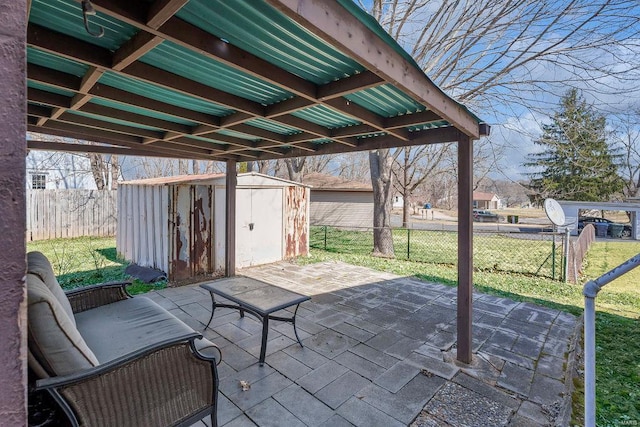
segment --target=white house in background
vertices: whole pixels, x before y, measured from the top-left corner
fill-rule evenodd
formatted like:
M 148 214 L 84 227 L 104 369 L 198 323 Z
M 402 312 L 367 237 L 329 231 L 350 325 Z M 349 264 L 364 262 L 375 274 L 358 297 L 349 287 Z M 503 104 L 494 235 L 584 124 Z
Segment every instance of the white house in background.
M 303 179 L 303 183 L 310 186 L 310 225 L 323 225 L 345 227 L 373 227 L 373 190 L 371 184 L 347 180 L 343 178 L 325 174 L 312 173 L 306 175 Z
M 402 209 L 404 205 L 404 200 L 402 195 L 396 193 L 393 197 L 393 201 L 392 206 L 393 208 L 397 208 Z
M 91 173 L 89 160 L 84 156 L 75 155 L 68 153 L 37 151 L 30 151 L 26 158 L 26 188 L 30 190 L 51 189 L 96 189 L 96 185 Z
M 473 192 L 473 207 L 477 209 L 500 209 L 501 205 L 500 198 L 494 193 L 477 192 Z

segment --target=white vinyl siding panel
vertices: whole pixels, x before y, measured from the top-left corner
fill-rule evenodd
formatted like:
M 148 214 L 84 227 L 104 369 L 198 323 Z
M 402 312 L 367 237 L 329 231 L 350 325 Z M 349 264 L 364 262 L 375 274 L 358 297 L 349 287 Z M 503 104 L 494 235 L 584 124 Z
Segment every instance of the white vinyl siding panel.
M 373 223 L 373 192 L 339 191 L 314 191 L 312 188 L 311 192 L 310 215 L 310 225 L 324 225 L 344 227 L 372 227 Z

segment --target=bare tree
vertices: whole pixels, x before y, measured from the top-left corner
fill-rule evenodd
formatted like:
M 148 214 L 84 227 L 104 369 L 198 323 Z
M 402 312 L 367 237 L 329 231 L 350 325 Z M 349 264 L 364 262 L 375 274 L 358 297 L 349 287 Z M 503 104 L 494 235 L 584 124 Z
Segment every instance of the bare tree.
M 396 166 L 391 168 L 394 176 L 394 188 L 403 198 L 403 210 L 402 221 L 403 227 L 407 227 L 408 225 L 410 203 L 412 203 L 412 196 L 417 188 L 423 184 L 429 178 L 433 178 L 438 170 L 444 158 L 451 155 L 451 144 L 443 144 L 439 145 L 428 145 L 413 147 L 406 147 L 401 150 L 395 150 L 394 157 L 394 165 Z
M 359 0 L 361 7 L 370 12 L 398 42 L 408 50 L 428 76 L 445 91 L 475 110 L 498 115 L 498 105 L 515 104 L 527 108 L 540 107 L 541 103 L 553 104 L 555 99 L 547 95 L 565 92 L 567 86 L 586 88 L 596 95 L 609 95 L 637 88 L 640 63 L 635 59 L 640 25 L 640 7 L 636 0 L 561 0 L 550 2 L 546 0 L 468 0 L 446 1 L 424 0 Z M 381 166 L 370 171 L 376 202 L 392 200 L 384 196 L 389 154 L 383 150 L 372 151 L 370 163 Z
M 621 114 L 612 119 L 616 128 L 614 133 L 616 140 L 616 145 L 619 150 L 621 158 L 620 173 L 624 183 L 623 197 L 634 198 L 640 196 L 640 111 L 636 111 L 631 113 Z
M 332 160 L 335 167 L 335 174 L 349 180 L 364 182 L 369 182 L 371 177 L 370 173 L 368 153 L 364 152 L 355 152 L 337 156 Z

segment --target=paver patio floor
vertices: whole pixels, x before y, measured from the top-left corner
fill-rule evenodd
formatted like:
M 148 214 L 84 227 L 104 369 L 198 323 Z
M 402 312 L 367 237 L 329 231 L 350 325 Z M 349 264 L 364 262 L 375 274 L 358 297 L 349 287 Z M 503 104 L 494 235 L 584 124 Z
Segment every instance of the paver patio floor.
M 573 343 L 578 320 L 568 313 L 474 292 L 474 360 L 470 366 L 455 361 L 456 321 L 456 288 L 340 263 L 323 263 L 301 266 L 288 263 L 277 263 L 243 270 L 238 272 L 313 297 L 299 307 L 297 325 L 304 348 L 299 347 L 290 323 L 270 322 L 266 363 L 262 368 L 257 364 L 260 348 L 261 323 L 250 316 L 240 317 L 237 310 L 217 309 L 211 325 L 203 334 L 221 347 L 224 358 L 218 369 L 220 379 L 218 419 L 219 426 L 407 426 L 536 426 L 551 425 L 566 418 L 570 403 L 568 373 L 572 365 Z M 150 297 L 196 329 L 202 332 L 211 312 L 210 294 L 195 285 L 150 292 Z M 250 389 L 243 392 L 239 381 L 250 383 Z M 197 425 L 210 425 L 210 420 L 205 419 Z

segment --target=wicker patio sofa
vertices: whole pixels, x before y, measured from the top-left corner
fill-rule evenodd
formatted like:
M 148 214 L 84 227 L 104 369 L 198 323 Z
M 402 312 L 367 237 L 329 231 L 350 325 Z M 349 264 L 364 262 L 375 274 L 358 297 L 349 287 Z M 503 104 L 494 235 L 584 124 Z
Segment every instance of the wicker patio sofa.
M 189 425 L 209 415 L 216 426 L 216 418 L 218 381 L 216 363 L 221 358 L 216 346 L 149 298 L 130 296 L 125 289 L 126 283 L 112 283 L 87 287 L 65 293 L 59 285 L 47 258 L 39 252 L 29 252 L 28 257 L 27 285 L 28 301 L 28 360 L 30 369 L 38 379 L 35 383 L 36 390 L 47 390 L 59 404 L 73 425 L 86 426 L 152 426 Z

